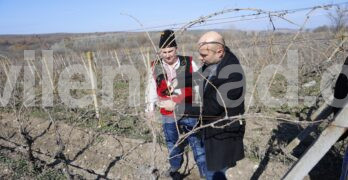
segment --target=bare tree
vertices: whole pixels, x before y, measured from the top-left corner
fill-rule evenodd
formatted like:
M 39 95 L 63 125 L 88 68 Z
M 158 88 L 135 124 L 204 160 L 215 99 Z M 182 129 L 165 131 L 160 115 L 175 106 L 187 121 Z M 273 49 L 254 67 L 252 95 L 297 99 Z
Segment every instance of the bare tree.
M 340 31 L 345 30 L 342 28 L 345 28 L 347 24 L 348 16 L 348 10 L 347 6 L 344 7 L 336 6 L 333 12 L 329 12 L 327 15 L 331 22 L 332 27 L 335 33 L 339 33 Z

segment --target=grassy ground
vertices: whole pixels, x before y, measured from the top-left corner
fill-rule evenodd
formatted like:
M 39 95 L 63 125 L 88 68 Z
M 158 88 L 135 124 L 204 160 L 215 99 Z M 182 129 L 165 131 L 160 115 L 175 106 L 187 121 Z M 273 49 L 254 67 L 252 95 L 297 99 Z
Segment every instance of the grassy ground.
M 0 179 L 30 179 L 45 180 L 49 179 L 56 180 L 65 180 L 66 178 L 63 173 L 55 169 L 48 168 L 44 168 L 39 170 L 37 170 L 31 167 L 29 162 L 24 159 L 21 155 L 17 154 L 8 154 L 10 153 L 3 151 L 5 150 L 0 150 Z

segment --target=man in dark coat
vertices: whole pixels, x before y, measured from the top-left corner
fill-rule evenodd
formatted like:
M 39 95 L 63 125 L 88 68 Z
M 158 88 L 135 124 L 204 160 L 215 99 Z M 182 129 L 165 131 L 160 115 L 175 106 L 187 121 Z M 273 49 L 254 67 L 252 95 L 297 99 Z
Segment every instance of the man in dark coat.
M 213 31 L 204 34 L 200 39 L 198 43 L 200 60 L 204 64 L 201 68 L 200 72 L 194 73 L 190 76 L 185 76 L 185 78 L 177 77 L 178 81 L 176 86 L 180 87 L 189 82 L 196 82 L 200 85 L 201 101 L 201 106 L 197 107 L 190 105 L 183 106 L 181 105 L 176 106 L 177 114 L 183 114 L 189 116 L 196 116 L 198 115 L 202 117 L 202 122 L 201 126 L 208 126 L 203 128 L 203 136 L 206 153 L 207 168 L 210 173 L 207 173 L 207 179 L 216 179 L 219 177 L 225 178 L 225 173 L 228 168 L 235 166 L 237 161 L 244 158 L 244 153 L 243 140 L 245 129 L 245 122 L 240 119 L 234 118 L 225 118 L 228 117 L 242 115 L 244 111 L 245 78 L 243 70 L 237 58 L 225 45 L 223 37 L 218 33 Z M 172 109 L 175 103 L 167 102 L 165 108 Z M 206 125 L 209 124 L 214 124 L 214 127 Z

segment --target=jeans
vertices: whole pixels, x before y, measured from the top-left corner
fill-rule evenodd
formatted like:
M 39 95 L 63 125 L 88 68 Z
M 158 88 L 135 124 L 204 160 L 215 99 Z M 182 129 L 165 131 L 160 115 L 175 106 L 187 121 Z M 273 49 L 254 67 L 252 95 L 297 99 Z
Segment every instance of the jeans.
M 346 149 L 342 164 L 342 169 L 341 173 L 340 180 L 347 180 L 348 178 L 348 146 L 347 149 Z
M 163 129 L 168 150 L 169 150 L 169 162 L 172 169 L 177 170 L 180 168 L 183 161 L 183 154 L 185 146 L 189 143 L 193 152 L 194 158 L 198 167 L 201 176 L 203 177 L 206 175 L 207 167 L 206 168 L 205 151 L 204 146 L 201 137 L 196 133 L 192 134 L 182 143 L 177 147 L 174 148 L 175 143 L 178 141 L 178 135 L 179 131 L 177 129 L 175 121 L 173 117 L 167 116 L 162 116 L 163 124 Z M 191 118 L 185 117 L 177 121 L 180 132 L 185 133 L 189 132 L 196 126 L 197 122 L 197 118 Z
M 206 175 L 206 179 L 209 180 L 227 180 L 226 176 L 225 175 L 226 172 L 228 168 L 223 168 L 225 169 L 222 169 L 218 171 L 207 171 Z

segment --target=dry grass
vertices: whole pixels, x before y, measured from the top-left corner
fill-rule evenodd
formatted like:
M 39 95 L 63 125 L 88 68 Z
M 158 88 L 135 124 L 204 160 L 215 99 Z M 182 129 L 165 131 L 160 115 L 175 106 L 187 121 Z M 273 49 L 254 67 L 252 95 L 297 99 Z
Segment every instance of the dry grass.
M 36 81 L 34 88 L 37 97 L 33 100 L 37 107 L 25 107 L 26 98 L 23 94 L 23 71 L 16 83 L 8 106 L 0 108 L 1 112 L 12 112 L 17 113 L 25 109 L 27 120 L 38 117 L 46 119 L 53 118 L 57 123 L 61 121 L 71 125 L 102 133 L 109 133 L 127 137 L 143 139 L 151 141 L 151 128 L 147 127 L 145 120 L 141 114 L 144 108 L 144 98 L 145 82 L 147 71 L 148 61 L 156 59 L 156 53 L 145 33 L 100 33 L 96 34 L 61 34 L 26 36 L 3 36 L 0 41 L 0 70 L 0 84 L 5 85 L 11 65 L 31 65 L 32 74 Z M 225 38 L 227 45 L 237 56 L 242 64 L 252 69 L 254 76 L 253 82 L 256 83 L 262 69 L 271 64 L 279 64 L 286 67 L 286 54 L 289 49 L 298 51 L 299 63 L 298 75 L 299 79 L 299 105 L 292 107 L 286 105 L 270 108 L 264 105 L 261 100 L 262 93 L 255 91 L 255 87 L 250 88 L 253 100 L 247 99 L 246 104 L 250 114 L 259 113 L 274 116 L 274 121 L 278 121 L 276 112 L 283 114 L 289 114 L 289 119 L 300 120 L 307 120 L 313 107 L 306 106 L 303 101 L 303 96 L 316 96 L 317 102 L 322 103 L 320 88 L 320 80 L 324 71 L 333 64 L 342 64 L 346 54 L 344 50 L 346 46 L 338 47 L 343 37 L 343 32 L 334 35 L 331 31 L 272 32 L 246 32 L 234 30 L 220 31 Z M 141 100 L 138 107 L 132 107 L 128 105 L 128 92 L 129 79 L 121 74 L 115 77 L 113 82 L 114 108 L 101 107 L 101 124 L 95 123 L 99 120 L 95 116 L 93 104 L 83 108 L 74 108 L 66 107 L 59 97 L 56 88 L 53 92 L 55 106 L 47 108 L 41 108 L 41 98 L 42 90 L 41 83 L 43 71 L 41 49 L 52 49 L 54 54 L 54 71 L 51 79 L 56 87 L 61 73 L 65 68 L 73 64 L 80 64 L 86 66 L 85 50 L 94 52 L 95 73 L 97 80 L 97 95 L 98 103 L 101 103 L 102 91 L 102 66 L 110 66 L 116 69 L 125 65 L 131 65 L 139 71 L 141 86 Z M 269 133 L 263 140 L 258 140 L 256 136 L 248 136 L 246 147 L 248 157 L 260 162 L 268 156 L 273 161 L 278 161 L 288 165 L 290 161 L 279 151 L 294 135 L 286 132 L 283 125 L 273 124 L 271 128 L 263 126 L 250 127 L 251 132 L 258 128 L 262 128 L 258 134 Z M 178 34 L 177 39 L 179 46 L 179 53 L 185 55 L 192 55 L 196 61 L 198 57 L 195 43 L 203 31 L 186 31 L 182 34 Z M 283 97 L 288 86 L 280 70 L 269 87 L 272 95 L 276 97 Z M 23 50 L 35 50 L 36 55 L 33 61 L 23 61 Z M 87 90 L 72 90 L 71 94 L 75 97 L 82 97 L 92 92 Z M 85 82 L 89 78 L 76 75 L 73 80 L 79 82 Z M 154 42 L 158 42 L 158 32 L 150 32 L 150 36 Z M 301 85 L 314 80 L 315 86 L 305 87 Z M 267 119 L 256 119 L 251 117 L 249 121 L 261 120 L 270 121 Z M 0 92 L 4 91 L 4 86 L 0 86 Z M 249 101 L 253 103 L 249 109 Z M 27 127 L 30 131 L 30 122 Z M 340 50 L 333 54 L 336 49 Z M 332 59 L 327 62 L 328 57 Z M 158 142 L 163 142 L 160 138 Z M 64 154 L 64 150 L 59 153 Z M 296 126 L 301 129 L 300 125 Z

